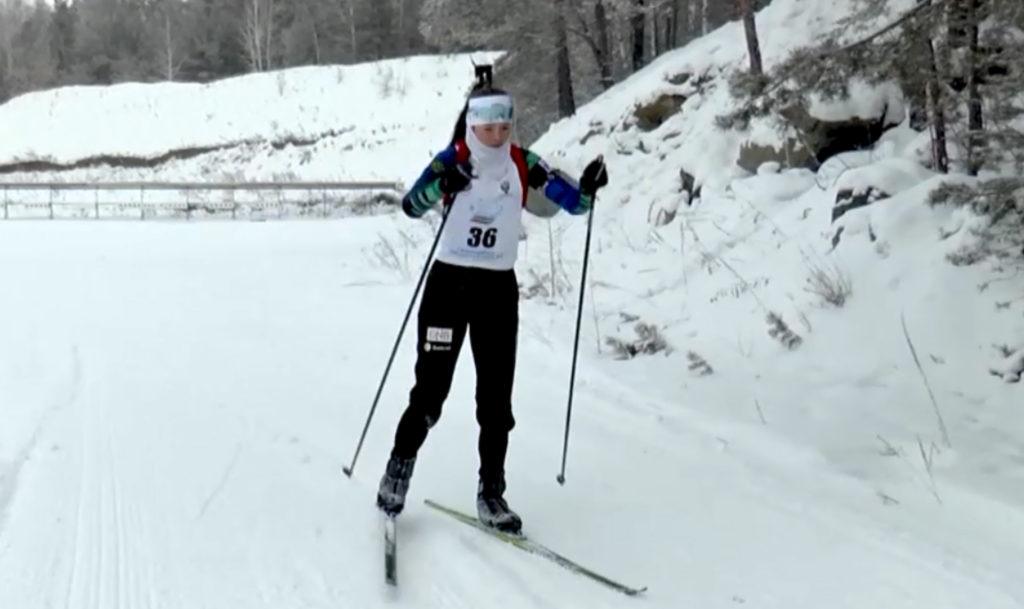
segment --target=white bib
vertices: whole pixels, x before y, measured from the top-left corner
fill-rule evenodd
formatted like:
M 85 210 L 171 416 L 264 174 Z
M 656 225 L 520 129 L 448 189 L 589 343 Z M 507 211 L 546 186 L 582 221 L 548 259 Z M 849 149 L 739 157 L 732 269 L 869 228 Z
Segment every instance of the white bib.
M 516 262 L 521 224 L 523 188 L 519 172 L 510 154 L 503 167 L 488 167 L 486 172 L 471 181 L 470 188 L 457 194 L 451 208 L 444 231 L 437 259 L 450 264 L 498 270 L 511 270 Z

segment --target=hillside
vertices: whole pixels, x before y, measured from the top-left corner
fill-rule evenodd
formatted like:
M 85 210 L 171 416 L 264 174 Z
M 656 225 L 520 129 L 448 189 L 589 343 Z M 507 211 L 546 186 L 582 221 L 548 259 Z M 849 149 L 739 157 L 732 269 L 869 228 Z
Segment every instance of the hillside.
M 0 170 L 10 173 L 4 180 L 112 181 L 295 180 L 408 181 L 426 152 L 438 148 L 438 133 L 450 129 L 473 77 L 472 62 L 494 61 L 498 53 L 476 53 L 463 55 L 413 57 L 349 66 L 305 67 L 241 76 L 207 84 L 173 83 L 67 87 L 22 95 L 0 106 L 0 122 L 5 136 L 0 141 Z

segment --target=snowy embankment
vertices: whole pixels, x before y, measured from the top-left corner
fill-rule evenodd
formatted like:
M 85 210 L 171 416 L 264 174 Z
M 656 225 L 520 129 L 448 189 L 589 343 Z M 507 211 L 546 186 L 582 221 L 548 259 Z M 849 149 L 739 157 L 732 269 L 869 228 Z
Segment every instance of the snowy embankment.
M 723 76 L 743 63 L 739 24 L 732 24 L 660 60 L 557 125 L 533 147 L 555 164 L 576 173 L 596 154 L 605 154 L 612 178 L 595 212 L 566 486 L 556 485 L 586 223 L 580 218 L 530 219 L 518 269 L 523 295 L 508 497 L 534 537 L 618 580 L 651 588 L 645 601 L 623 598 L 436 515 L 419 505 L 426 496 L 472 511 L 476 460 L 473 365 L 464 352 L 444 415 L 424 448 L 401 527 L 398 599 L 382 590 L 379 533 L 372 495 L 412 380 L 413 336 L 406 334 L 353 480 L 342 478 L 437 224 L 391 215 L 322 223 L 0 224 L 4 293 L 1 308 L 0 358 L 0 607 L 396 606 L 475 607 L 655 606 L 760 607 L 1014 608 L 1024 605 L 1024 561 L 1020 386 L 990 372 L 1011 368 L 1024 345 L 1022 283 L 1012 266 L 951 264 L 980 220 L 963 210 L 926 205 L 927 193 L 942 180 L 919 164 L 926 136 L 897 126 L 871 151 L 840 155 L 843 173 L 794 169 L 747 173 L 734 165 L 744 141 L 770 139 L 767 124 L 742 134 L 716 131 L 712 119 L 731 105 Z M 769 64 L 795 44 L 820 36 L 837 22 L 836 8 L 776 0 L 758 16 Z M 471 69 L 424 111 L 422 136 L 383 166 L 411 177 L 447 138 Z M 653 130 L 633 124 L 634 109 L 668 90 L 686 98 L 679 111 Z M 837 193 L 871 186 L 892 196 L 832 218 Z M 694 176 L 702 191 L 691 202 L 681 191 L 680 168 Z M 654 351 L 622 362 L 610 342 Z M 261 172 L 292 171 L 291 156 L 268 159 Z M 872 92 L 846 109 L 878 107 Z M 122 179 L 128 170 L 93 169 L 94 175 Z M 676 214 L 666 225 L 653 222 L 659 209 Z M 375 89 L 357 95 L 373 106 Z M 328 166 L 318 153 L 308 164 Z M 181 122 L 182 133 L 203 127 Z
M 734 165 L 744 141 L 768 138 L 770 123 L 755 124 L 748 132 L 721 132 L 713 120 L 735 105 L 724 79 L 698 78 L 743 67 L 746 57 L 734 41 L 743 35 L 737 22 L 660 60 L 569 119 L 557 124 L 533 147 L 569 171 L 579 171 L 591 157 L 603 153 L 615 178 L 598 203 L 587 309 L 586 340 L 612 352 L 609 339 L 637 350 L 664 342 L 673 353 L 608 366 L 686 407 L 749 422 L 816 448 L 841 470 L 865 481 L 882 503 L 929 501 L 954 522 L 965 515 L 940 504 L 944 493 L 966 492 L 973 500 L 1024 507 L 1020 442 L 1008 431 L 1024 424 L 1016 363 L 1024 350 L 1024 285 L 1016 266 L 986 259 L 970 267 L 952 264 L 976 238 L 972 230 L 986 222 L 965 209 L 927 205 L 928 194 L 946 180 L 923 167 L 929 137 L 902 124 L 888 131 L 872 150 L 839 154 L 818 171 L 765 167 L 753 175 Z M 768 67 L 785 56 L 786 50 L 820 36 L 836 18 L 831 7 L 776 1 L 758 15 Z M 557 276 L 577 283 L 584 235 L 583 224 L 559 217 L 553 224 Z M 850 103 L 812 106 L 823 120 L 897 107 L 898 98 L 891 87 L 861 88 Z M 651 131 L 636 126 L 635 108 L 666 93 L 686 97 L 678 112 Z M 533 223 L 526 267 L 550 285 L 546 225 Z M 832 221 L 839 191 L 865 192 L 870 186 L 891 196 L 867 206 L 851 209 Z M 701 193 L 692 202 L 684 191 L 680 169 L 693 174 Z M 677 215 L 670 223 L 654 227 L 661 209 Z M 876 20 L 883 24 L 899 13 L 896 6 Z

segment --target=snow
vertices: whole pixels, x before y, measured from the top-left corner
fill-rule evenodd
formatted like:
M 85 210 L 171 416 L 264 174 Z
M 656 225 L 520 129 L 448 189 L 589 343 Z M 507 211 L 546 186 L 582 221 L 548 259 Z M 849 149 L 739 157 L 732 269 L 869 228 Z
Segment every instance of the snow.
M 154 171 L 134 168 L 111 171 L 110 167 L 57 174 L 64 181 L 95 181 L 97 175 L 124 180 L 218 179 L 251 179 L 255 176 L 305 180 L 408 181 L 417 177 L 409 168 L 421 163 L 424 151 L 438 148 L 436 133 L 424 126 L 437 122 L 454 123 L 473 78 L 472 62 L 497 61 L 501 53 L 477 53 L 448 56 L 417 56 L 349 66 L 304 67 L 236 77 L 207 84 L 175 83 L 67 87 L 26 94 L 0 105 L 0 165 L 42 161 L 62 165 L 111 157 L 155 159 L 172 152 L 186 156 Z M 230 174 L 219 168 L 229 164 Z
M 414 234 L 416 254 L 428 247 L 429 227 L 379 216 L 333 222 L 243 224 L 25 223 L 0 225 L 0 255 L 25 261 L 6 272 L 3 314 L 3 345 L 30 345 L 2 351 L 5 420 L 4 475 L 14 494 L 5 505 L 0 547 L 0 598 L 5 606 L 135 607 L 376 606 L 628 606 L 632 601 L 441 517 L 418 503 L 426 496 L 471 511 L 475 487 L 475 428 L 471 361 L 463 357 L 445 413 L 424 449 L 401 527 L 398 601 L 382 588 L 379 526 L 371 499 L 412 375 L 412 348 L 404 341 L 353 481 L 342 477 L 413 282 L 363 259 L 377 239 L 403 228 Z M 891 360 L 872 363 L 878 352 L 846 356 L 844 375 L 820 355 L 810 385 L 795 388 L 808 399 L 792 404 L 794 367 L 809 365 L 778 357 L 774 368 L 734 366 L 725 350 L 698 348 L 718 371 L 700 382 L 659 373 L 681 361 L 657 358 L 623 364 L 599 356 L 585 337 L 565 486 L 555 483 L 574 310 L 528 299 L 523 305 L 517 418 L 509 460 L 510 498 L 536 538 L 622 581 L 647 586 L 651 606 L 819 606 L 825 599 L 836 606 L 1017 607 L 1020 602 L 1019 510 L 953 481 L 975 459 L 997 461 L 998 436 L 973 435 L 952 419 L 956 451 L 938 456 L 940 505 L 924 487 L 911 442 L 914 431 L 932 438 L 928 411 L 904 354 L 894 348 Z M 839 319 L 814 319 L 834 345 L 806 345 L 843 354 L 863 329 Z M 831 428 L 834 451 L 855 450 L 858 454 L 821 455 L 808 443 L 786 439 L 795 429 L 813 435 Z M 869 435 L 878 432 L 906 454 L 883 458 Z M 756 424 L 748 397 L 756 387 L 769 425 Z M 936 352 L 924 321 L 911 325 L 926 352 Z M 990 402 L 972 408 L 995 419 L 998 393 L 989 390 Z M 861 465 L 871 470 L 852 476 L 834 462 Z M 889 408 L 872 408 L 866 402 L 888 392 Z M 595 277 L 609 279 L 607 251 L 594 259 L 604 261 Z M 654 365 L 645 386 L 629 379 Z M 899 506 L 884 506 L 877 492 L 896 498 Z M 944 349 L 950 368 L 961 360 Z M 895 334 L 881 326 L 875 339 Z
M 872 150 L 845 154 L 817 173 L 769 166 L 754 176 L 734 166 L 736 148 L 753 133 L 716 132 L 712 118 L 730 103 L 718 77 L 743 61 L 736 23 L 659 60 L 552 129 L 531 147 L 573 175 L 602 153 L 612 179 L 595 206 L 565 486 L 557 484 L 587 222 L 580 217 L 528 218 L 517 270 L 522 286 L 514 429 L 508 459 L 508 498 L 532 537 L 610 577 L 649 591 L 633 600 L 485 536 L 422 505 L 426 497 L 472 513 L 477 467 L 473 361 L 464 352 L 442 417 L 422 450 L 399 529 L 399 589 L 384 587 L 381 526 L 372 498 L 413 379 L 414 344 L 406 331 L 352 480 L 344 476 L 439 220 L 412 221 L 396 213 L 303 222 L 194 222 L 82 221 L 0 223 L 0 537 L 0 608 L 389 607 L 757 607 L 1016 608 L 1024 606 L 1024 485 L 1019 374 L 1024 365 L 1024 284 L 1017 264 L 988 260 L 957 267 L 948 258 L 974 242 L 980 219 L 965 209 L 927 205 L 928 192 L 944 180 L 921 168 L 922 137 L 901 125 Z M 422 132 L 354 155 L 341 176 L 407 180 L 446 139 L 471 72 L 461 56 L 422 60 L 425 76 L 447 70 L 453 80 L 434 102 L 368 118 L 351 136 L 372 139 L 377 122 L 407 121 Z M 301 168 L 288 150 L 248 144 L 143 171 L 102 167 L 12 176 L 22 179 L 208 178 L 217 158 L 223 172 L 262 178 L 275 173 L 311 176 L 338 165 L 340 151 L 322 139 Z M 840 16 L 833 5 L 777 0 L 758 15 L 769 63 L 794 44 L 824 35 Z M 54 155 L 161 154 L 167 150 L 130 137 L 25 137 L 6 146 Z M 202 119 L 180 119 L 162 146 L 242 141 L 264 132 L 265 123 L 213 134 Z M 689 96 L 682 112 L 651 133 L 635 129 L 629 118 L 635 106 L 672 91 Z M 669 350 L 622 360 L 607 340 L 635 341 L 638 322 L 655 328 Z M 837 191 L 871 186 L 893 195 L 830 222 Z M 809 280 L 817 276 L 851 287 L 841 307 L 827 302 Z M 779 316 L 802 341 L 791 349 L 769 334 L 768 313 Z M 22 111 L 51 116 L 25 100 L 0 108 L 0 126 L 17 124 Z M 680 167 L 695 174 L 702 194 L 690 202 L 680 190 Z M 282 127 L 281 133 L 315 133 L 335 123 L 311 119 Z M 124 107 L 155 108 L 158 103 L 126 86 Z M 89 99 L 107 99 L 97 116 L 117 116 L 120 100 L 110 89 Z M 351 94 L 369 108 L 388 103 L 372 87 Z M 652 210 L 676 210 L 673 222 L 652 227 Z M 233 99 L 258 99 L 258 94 L 239 79 Z M 681 71 L 696 75 L 680 86 L 664 79 Z M 699 73 L 715 76 L 701 93 L 694 79 Z M 428 87 L 409 75 L 409 90 Z M 315 83 L 322 71 L 300 72 Z
M 810 95 L 810 115 L 820 120 L 829 121 L 841 121 L 856 117 L 865 120 L 874 120 L 884 116 L 884 125 L 897 125 L 905 120 L 906 106 L 902 90 L 892 82 L 874 86 L 859 79 L 853 79 L 849 84 L 850 99 L 846 100 L 827 100 L 816 94 Z

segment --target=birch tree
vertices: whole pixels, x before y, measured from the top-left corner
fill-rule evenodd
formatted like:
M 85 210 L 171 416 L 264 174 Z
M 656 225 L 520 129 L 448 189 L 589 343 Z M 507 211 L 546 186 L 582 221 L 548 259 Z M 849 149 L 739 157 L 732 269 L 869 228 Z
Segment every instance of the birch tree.
M 244 22 L 242 24 L 242 35 L 250 66 L 252 71 L 257 72 L 268 70 L 272 68 L 273 46 L 275 31 L 275 0 L 245 0 Z

